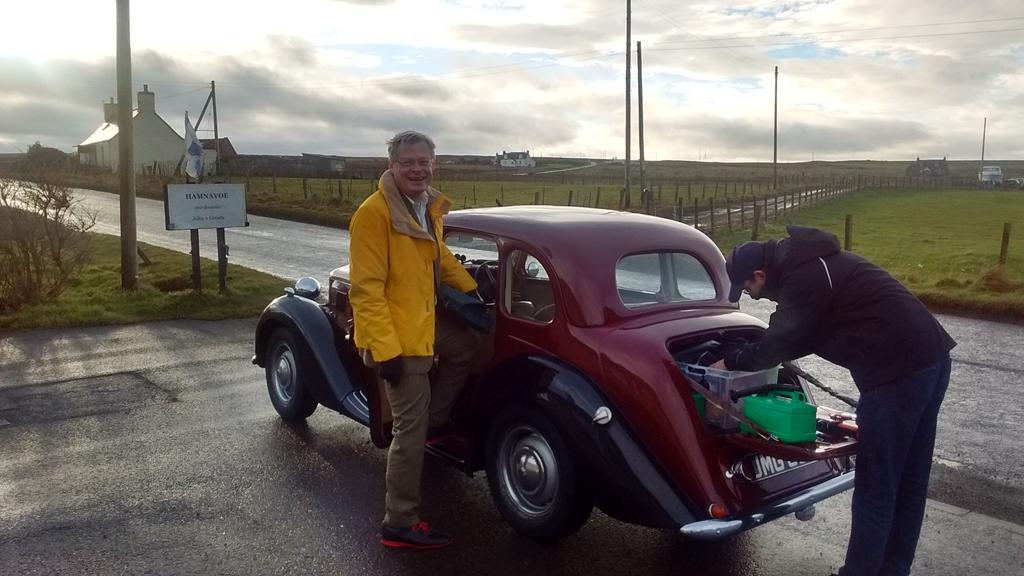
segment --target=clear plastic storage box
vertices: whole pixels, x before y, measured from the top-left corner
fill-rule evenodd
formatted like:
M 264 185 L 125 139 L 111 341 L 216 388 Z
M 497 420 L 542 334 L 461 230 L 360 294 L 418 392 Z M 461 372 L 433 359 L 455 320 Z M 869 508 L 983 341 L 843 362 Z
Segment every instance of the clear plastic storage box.
M 739 414 L 743 413 L 743 397 L 733 403 L 730 396 L 734 392 L 742 392 L 763 386 L 777 384 L 779 367 L 753 372 L 720 370 L 694 364 L 678 363 L 685 375 L 698 385 L 702 386 L 719 405 L 724 406 L 731 404 L 733 409 Z M 739 423 L 736 419 L 730 417 L 727 412 L 708 403 L 705 407 L 705 419 L 707 423 L 726 430 L 738 429 Z

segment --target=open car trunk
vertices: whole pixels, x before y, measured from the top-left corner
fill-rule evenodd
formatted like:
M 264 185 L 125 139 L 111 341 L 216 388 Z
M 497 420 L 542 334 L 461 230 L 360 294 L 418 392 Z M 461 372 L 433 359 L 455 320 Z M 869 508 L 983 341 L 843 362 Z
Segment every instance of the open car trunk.
M 670 350 L 693 389 L 695 401 L 705 401 L 706 423 L 712 431 L 734 445 L 782 459 L 808 461 L 844 457 L 856 453 L 856 428 L 852 413 L 828 406 L 819 406 L 815 399 L 815 389 L 792 368 L 787 363 L 778 369 L 776 378 L 774 369 L 758 373 L 727 372 L 711 370 L 708 366 L 721 358 L 721 351 L 729 346 L 760 337 L 760 331 L 741 329 L 715 332 L 681 339 L 670 344 Z M 743 405 L 745 399 L 778 391 L 792 391 L 801 393 L 807 403 L 816 407 L 817 432 L 813 440 L 792 442 L 777 438 L 767 429 L 744 416 Z M 820 393 L 822 398 L 830 400 L 829 404 L 842 405 L 840 400 Z

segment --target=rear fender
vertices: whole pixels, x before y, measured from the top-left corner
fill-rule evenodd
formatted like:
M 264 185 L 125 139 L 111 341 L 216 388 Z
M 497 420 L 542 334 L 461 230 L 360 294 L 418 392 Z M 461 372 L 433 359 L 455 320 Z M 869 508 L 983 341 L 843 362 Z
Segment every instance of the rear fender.
M 512 365 L 505 364 L 492 373 L 509 375 L 506 382 L 496 382 L 502 389 L 488 413 L 495 413 L 509 401 L 524 401 L 548 415 L 564 435 L 578 461 L 587 471 L 585 475 L 594 491 L 598 506 L 609 515 L 625 521 L 654 527 L 674 528 L 693 521 L 695 517 L 687 500 L 670 482 L 637 439 L 628 424 L 589 378 L 568 364 L 549 357 L 530 355 L 512 361 Z M 610 421 L 598 417 L 606 414 L 611 414 Z
M 335 332 L 325 310 L 315 301 L 297 295 L 284 295 L 272 301 L 264 310 L 259 319 L 256 330 L 254 363 L 262 367 L 266 365 L 267 341 L 274 329 L 282 326 L 290 330 L 307 344 L 323 376 L 324 389 L 311 391 L 319 402 L 365 424 L 369 424 L 369 414 L 365 400 L 359 392 L 362 384 L 359 372 L 345 365 L 339 353 L 345 343 L 338 340 L 342 337 Z

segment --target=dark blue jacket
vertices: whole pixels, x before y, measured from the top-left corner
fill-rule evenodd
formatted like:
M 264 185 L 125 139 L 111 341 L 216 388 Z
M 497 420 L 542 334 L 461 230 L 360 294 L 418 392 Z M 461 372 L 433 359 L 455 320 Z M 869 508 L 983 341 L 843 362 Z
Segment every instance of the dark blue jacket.
M 769 328 L 762 339 L 731 350 L 724 356 L 730 370 L 760 370 L 813 353 L 850 370 L 857 387 L 863 392 L 928 366 L 955 346 L 955 342 L 919 300 L 887 272 L 856 254 L 842 250 L 834 235 L 810 227 L 788 226 L 789 237 L 765 243 L 766 284 L 760 296 L 778 302 L 777 311 L 770 317 Z

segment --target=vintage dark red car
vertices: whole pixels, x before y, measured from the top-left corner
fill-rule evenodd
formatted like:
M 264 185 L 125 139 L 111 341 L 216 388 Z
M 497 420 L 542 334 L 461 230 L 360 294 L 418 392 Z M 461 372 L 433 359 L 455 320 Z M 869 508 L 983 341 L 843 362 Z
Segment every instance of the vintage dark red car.
M 728 283 L 723 255 L 712 241 L 694 228 L 671 220 L 623 212 L 574 207 L 524 206 L 463 210 L 446 215 L 444 241 L 480 283 L 479 294 L 496 322 L 455 412 L 456 432 L 428 444 L 428 451 L 471 473 L 485 469 L 494 501 L 504 517 L 517 531 L 548 542 L 572 534 L 584 524 L 594 506 L 625 522 L 676 530 L 689 537 L 712 539 L 729 536 L 790 513 L 809 520 L 817 502 L 852 487 L 855 438 L 823 431 L 811 443 L 787 444 L 768 436 L 746 433 L 703 416 L 696 381 L 681 370 L 680 363 L 699 364 L 700 355 L 720 344 L 761 338 L 766 326 L 727 301 Z M 271 402 L 284 420 L 303 420 L 321 404 L 369 426 L 374 444 L 384 448 L 390 440 L 390 414 L 376 378 L 362 365 L 353 344 L 346 266 L 332 271 L 326 299 L 315 280 L 304 278 L 265 308 L 257 327 L 253 362 L 265 368 Z M 812 392 L 792 368 L 782 367 L 776 384 L 801 389 L 813 404 Z

